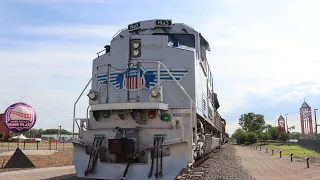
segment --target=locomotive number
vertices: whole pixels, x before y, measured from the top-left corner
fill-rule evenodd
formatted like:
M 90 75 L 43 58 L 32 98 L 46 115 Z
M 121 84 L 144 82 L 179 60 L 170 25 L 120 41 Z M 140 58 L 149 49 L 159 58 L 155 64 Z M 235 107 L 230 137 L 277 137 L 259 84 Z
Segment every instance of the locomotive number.
M 172 21 L 170 20 L 157 20 L 156 22 L 156 26 L 171 26 L 172 25 Z
M 140 24 L 138 21 L 137 23 L 129 24 L 128 26 L 128 30 L 131 31 L 136 30 L 140 28 Z

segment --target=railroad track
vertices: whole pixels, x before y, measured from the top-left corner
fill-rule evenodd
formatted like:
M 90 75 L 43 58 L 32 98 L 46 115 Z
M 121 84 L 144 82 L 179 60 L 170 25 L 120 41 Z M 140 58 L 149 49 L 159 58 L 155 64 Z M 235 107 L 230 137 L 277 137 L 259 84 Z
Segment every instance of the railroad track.
M 196 160 L 194 164 L 181 170 L 179 174 L 176 176 L 175 180 L 193 179 L 198 180 L 203 180 L 203 178 L 205 174 L 206 169 L 210 167 L 197 168 L 208 159 L 209 159 L 211 154 L 214 153 L 218 152 L 219 149 L 214 149 L 216 150 L 213 150 L 204 156 L 197 160 Z

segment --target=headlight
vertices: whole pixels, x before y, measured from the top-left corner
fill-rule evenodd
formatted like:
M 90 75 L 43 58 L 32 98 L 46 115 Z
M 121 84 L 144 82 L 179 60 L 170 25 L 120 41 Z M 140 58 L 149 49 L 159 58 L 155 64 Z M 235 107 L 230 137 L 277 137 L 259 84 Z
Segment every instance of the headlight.
M 133 48 L 138 48 L 140 45 L 138 42 L 133 42 Z
M 88 96 L 90 100 L 96 100 L 98 97 L 98 92 L 93 90 L 90 90 L 90 91 L 87 96 Z
M 134 58 L 139 58 L 141 55 L 141 40 L 139 39 L 131 39 L 130 45 L 131 47 L 130 46 L 131 50 L 131 57 Z
M 156 98 L 160 96 L 160 92 L 159 88 L 155 87 L 153 88 L 152 88 L 150 92 L 152 97 Z
M 134 56 L 138 56 L 140 52 L 139 50 L 133 50 L 133 54 Z

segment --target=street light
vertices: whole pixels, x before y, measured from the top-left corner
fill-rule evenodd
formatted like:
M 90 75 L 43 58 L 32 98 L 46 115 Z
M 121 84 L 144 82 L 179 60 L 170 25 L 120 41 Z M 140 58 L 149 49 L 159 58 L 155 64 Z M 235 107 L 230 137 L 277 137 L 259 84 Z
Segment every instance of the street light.
M 286 123 L 287 129 L 287 133 L 289 133 L 288 125 L 287 121 L 287 117 L 288 113 L 284 114 L 286 115 Z
M 315 134 L 317 134 L 317 125 L 318 127 L 317 123 L 316 116 L 316 111 L 319 109 L 314 109 L 315 121 Z

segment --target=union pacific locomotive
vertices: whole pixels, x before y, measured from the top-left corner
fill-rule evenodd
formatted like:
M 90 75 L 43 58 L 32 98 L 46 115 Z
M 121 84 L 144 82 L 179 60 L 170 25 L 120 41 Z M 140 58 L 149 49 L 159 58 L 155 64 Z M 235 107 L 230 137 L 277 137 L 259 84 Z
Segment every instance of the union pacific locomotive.
M 98 57 L 93 60 L 92 77 L 79 98 L 91 82 L 91 87 L 88 94 L 89 102 L 86 118 L 76 119 L 74 110 L 74 123 L 79 127 L 79 139 L 73 142 L 74 148 L 73 162 L 78 177 L 82 177 L 102 179 L 128 179 L 132 180 L 155 179 L 173 179 L 184 168 L 191 165 L 199 158 L 215 149 L 220 148 L 225 141 L 225 124 L 218 112 L 220 106 L 213 85 L 213 77 L 206 54 L 210 49 L 209 44 L 201 34 L 188 25 L 181 23 L 175 23 L 167 19 L 157 19 L 137 22 L 129 25 L 114 35 L 109 45 L 105 46 L 103 51 L 98 53 Z

